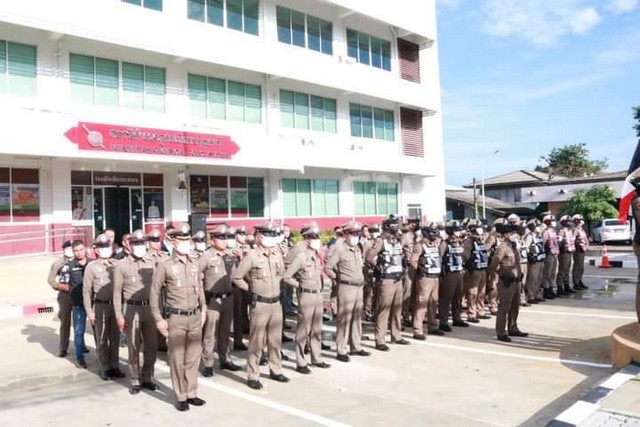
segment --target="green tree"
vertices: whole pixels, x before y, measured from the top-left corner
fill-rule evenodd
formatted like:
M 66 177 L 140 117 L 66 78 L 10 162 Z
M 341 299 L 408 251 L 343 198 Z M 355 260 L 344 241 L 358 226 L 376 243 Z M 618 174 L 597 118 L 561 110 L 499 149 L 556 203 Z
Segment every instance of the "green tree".
M 581 214 L 587 223 L 598 221 L 607 218 L 617 218 L 618 212 L 614 206 L 617 197 L 613 189 L 607 185 L 597 185 L 587 189 L 577 189 L 573 192 L 573 196 L 569 199 L 562 211 L 563 215 L 568 215 Z
M 640 138 L 640 107 L 633 107 L 632 109 L 634 113 L 634 118 L 637 122 L 634 126 L 634 128 L 636 131 L 638 137 Z
M 546 156 L 539 157 L 547 164 L 536 166 L 535 170 L 556 176 L 579 177 L 597 173 L 607 168 L 608 164 L 607 159 L 599 160 L 591 160 L 589 157 L 589 151 L 584 143 L 566 145 L 560 148 L 555 148 Z

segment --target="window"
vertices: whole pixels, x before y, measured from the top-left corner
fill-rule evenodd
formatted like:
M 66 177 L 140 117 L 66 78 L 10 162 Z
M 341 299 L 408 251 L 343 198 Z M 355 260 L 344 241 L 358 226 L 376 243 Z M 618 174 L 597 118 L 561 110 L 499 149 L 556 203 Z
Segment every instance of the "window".
M 333 133 L 337 133 L 336 122 L 336 101 L 332 99 L 284 90 L 280 90 L 281 126 L 286 128 L 309 129 L 315 131 Z
M 358 104 L 350 103 L 350 112 L 351 136 L 366 138 L 372 138 L 381 140 L 394 141 L 394 111 L 371 107 Z
M 163 7 L 163 0 L 122 0 L 123 2 L 132 4 L 145 7 L 146 8 L 159 11 L 162 11 Z
M 28 45 L 0 40 L 0 93 L 19 96 L 35 97 L 37 90 L 36 80 L 37 70 L 37 50 L 35 46 Z
M 5 222 L 22 222 L 39 221 L 40 217 L 39 206 L 39 169 L 7 168 L 0 168 L 0 223 Z
M 396 214 L 398 209 L 397 184 L 393 183 L 359 182 L 354 182 L 354 189 L 355 211 L 355 215 L 381 215 Z
M 360 63 L 389 71 L 391 70 L 391 42 L 374 37 L 364 33 L 349 29 L 347 29 L 347 49 L 348 56 L 354 58 Z
M 187 0 L 187 13 L 188 19 L 204 22 L 219 26 L 223 26 L 250 34 L 254 35 L 258 35 L 259 31 L 258 23 L 259 13 L 259 0 Z
M 400 120 L 401 136 L 403 148 L 403 155 L 407 156 L 424 157 L 423 133 L 422 120 L 422 111 L 400 107 Z
M 333 55 L 332 40 L 332 23 L 310 15 L 306 15 L 300 12 L 285 7 L 277 6 L 276 10 L 278 31 L 278 40 L 283 43 L 290 44 L 330 55 Z
M 339 215 L 339 184 L 337 180 L 320 180 L 298 179 L 283 179 L 282 182 L 284 216 L 290 217 L 303 216 L 324 216 Z
M 188 74 L 188 88 L 190 108 L 190 114 L 194 116 L 225 120 L 239 121 L 251 123 L 261 123 L 262 115 L 261 86 L 197 75 Z
M 122 62 L 122 82 L 123 96 L 122 103 L 125 108 L 137 109 L 146 111 L 165 112 L 164 98 L 165 92 L 165 69 L 147 66 L 125 62 Z
M 264 183 L 262 177 L 249 177 L 190 175 L 190 197 L 192 213 L 203 213 L 215 218 L 242 217 L 264 217 Z

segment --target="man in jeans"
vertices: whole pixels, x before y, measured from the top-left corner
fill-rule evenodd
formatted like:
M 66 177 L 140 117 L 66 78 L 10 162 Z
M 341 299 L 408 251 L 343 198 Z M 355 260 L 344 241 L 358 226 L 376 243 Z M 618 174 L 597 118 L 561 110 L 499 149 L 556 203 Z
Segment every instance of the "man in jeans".
M 74 259 L 69 262 L 69 276 L 70 294 L 72 302 L 72 313 L 74 333 L 74 342 L 76 357 L 76 367 L 86 369 L 87 365 L 84 359 L 84 355 L 87 351 L 85 348 L 84 338 L 86 323 L 86 312 L 83 305 L 83 286 L 84 272 L 87 265 L 90 261 L 86 255 L 86 249 L 82 241 L 76 239 L 72 244 L 72 247 Z

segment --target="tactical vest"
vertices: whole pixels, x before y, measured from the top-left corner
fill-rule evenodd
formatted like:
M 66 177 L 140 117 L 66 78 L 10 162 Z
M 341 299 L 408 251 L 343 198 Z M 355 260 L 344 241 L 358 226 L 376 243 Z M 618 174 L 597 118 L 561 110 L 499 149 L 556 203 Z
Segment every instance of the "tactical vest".
M 563 243 L 561 247 L 562 251 L 562 253 L 571 253 L 575 252 L 575 238 L 571 232 L 566 230 L 565 230 L 563 234 Z
M 471 268 L 475 270 L 485 270 L 488 266 L 489 263 L 488 260 L 489 259 L 488 252 L 484 244 L 484 243 L 473 240 L 473 258 L 471 263 Z
M 534 236 L 533 240 L 529 248 L 529 262 L 533 263 L 545 261 L 546 255 L 544 248 L 544 243 L 542 238 L 538 236 Z
M 461 272 L 463 269 L 463 264 L 462 255 L 463 249 L 461 245 L 457 243 L 448 243 L 447 246 L 446 260 L 447 272 Z
M 65 284 L 69 284 L 70 282 L 70 268 L 68 262 L 65 262 L 62 266 L 58 272 L 58 277 L 59 283 Z
M 528 260 L 528 249 L 523 239 L 519 237 L 518 236 L 517 245 L 517 249 L 519 254 L 520 260 L 520 264 L 527 264 Z
M 546 253 L 549 254 L 558 255 L 559 251 L 558 240 L 555 231 L 551 231 L 549 234 L 550 236 L 548 240 L 547 241 L 547 249 Z
M 230 253 L 225 253 L 222 257 L 223 262 L 225 266 L 226 274 L 230 274 L 232 267 L 235 265 L 237 258 L 234 254 Z
M 424 243 L 422 243 L 423 253 L 420 259 L 420 269 L 423 274 L 433 275 L 437 275 L 441 274 L 442 270 L 442 261 L 440 255 L 439 250 L 437 246 L 428 246 Z
M 385 277 L 397 277 L 402 275 L 404 271 L 403 255 L 401 243 L 397 241 L 392 244 L 384 238 L 383 243 L 384 247 L 383 251 L 378 258 L 379 269 L 381 274 Z

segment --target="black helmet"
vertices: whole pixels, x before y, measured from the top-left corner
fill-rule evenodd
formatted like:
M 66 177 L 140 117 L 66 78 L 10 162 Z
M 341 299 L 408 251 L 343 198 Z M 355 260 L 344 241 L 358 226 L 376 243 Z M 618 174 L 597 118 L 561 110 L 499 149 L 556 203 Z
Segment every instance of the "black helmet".
M 453 233 L 458 231 L 462 231 L 462 227 L 459 221 L 455 220 L 450 220 L 452 221 L 447 222 L 445 226 L 445 232 L 449 235 L 453 235 Z
M 440 233 L 440 231 L 437 223 L 433 222 L 428 223 L 430 224 L 424 225 L 421 228 L 421 229 L 423 236 L 430 238 L 432 240 L 438 237 Z
M 382 230 L 386 230 L 396 232 L 399 230 L 399 219 L 396 215 L 392 214 L 390 214 L 388 218 L 382 221 Z

